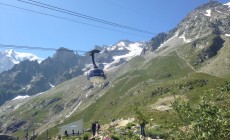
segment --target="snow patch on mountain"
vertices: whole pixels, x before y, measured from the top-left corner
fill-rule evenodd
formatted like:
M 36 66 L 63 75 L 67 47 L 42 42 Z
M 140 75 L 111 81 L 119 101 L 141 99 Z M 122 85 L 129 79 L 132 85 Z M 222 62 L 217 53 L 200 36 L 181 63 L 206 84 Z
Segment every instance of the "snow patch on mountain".
M 187 39 L 183 36 L 185 35 L 178 37 L 178 33 L 174 33 L 176 34 L 161 44 L 160 45 L 156 50 L 157 51 L 158 51 L 165 47 L 170 46 L 174 44 L 175 40 L 179 39 L 183 39 L 184 42 L 188 42 L 188 40 L 185 40 Z
M 205 15 L 209 17 L 211 16 L 211 9 L 207 9 L 209 10 L 206 10 L 206 14 Z
M 21 61 L 28 60 L 33 61 L 37 60 L 39 64 L 43 59 L 44 58 L 39 58 L 39 57 L 33 54 L 29 53 L 27 53 L 17 52 L 11 49 L 8 50 L 2 51 L 0 51 L 0 72 L 8 70 L 12 68 L 15 64 L 19 64 Z
M 34 61 L 38 60 L 39 64 L 40 63 L 42 59 L 38 57 L 35 55 L 28 53 L 23 53 L 15 52 L 16 56 L 15 55 L 16 59 L 19 59 L 17 60 L 22 61 L 26 59 L 29 59 L 30 61 Z
M 223 5 L 225 5 L 229 6 L 230 9 L 230 2 L 227 3 Z
M 14 64 L 17 64 L 24 60 L 29 59 L 27 60 L 33 61 L 38 60 L 36 61 L 40 62 L 44 59 L 38 57 L 38 56 L 35 55 L 30 53 L 17 52 L 11 49 L 9 50 L 5 50 L 3 53 L 4 55 L 10 59 L 11 59 Z
M 106 50 L 113 52 L 117 52 L 117 55 L 114 55 L 113 58 L 114 61 L 110 63 L 104 63 L 104 66 L 105 70 L 108 70 L 115 66 L 116 66 L 125 62 L 128 61 L 136 56 L 140 55 L 142 50 L 143 50 L 144 44 L 143 42 L 131 42 L 121 41 L 116 44 L 112 46 L 111 46 Z M 126 51 L 128 52 L 124 54 L 124 51 Z M 119 53 L 119 52 L 121 52 L 120 56 Z
M 230 34 L 225 34 L 225 36 L 230 37 Z
M 134 57 L 138 55 L 140 55 L 140 54 L 142 50 L 142 48 L 138 47 L 141 45 L 138 43 L 132 43 L 134 44 L 130 44 L 130 45 L 126 47 L 130 52 L 124 55 L 119 56 L 115 56 L 112 58 L 116 61 L 122 58 L 126 58 L 126 60 L 129 60 Z M 120 47 L 119 50 L 124 50 L 124 48 L 121 49 Z
M 56 86 L 50 83 L 49 84 L 51 88 L 55 87 Z
M 192 41 L 191 39 L 186 39 L 185 35 L 184 34 L 182 35 L 178 38 L 183 39 L 183 42 L 188 43 Z
M 21 95 L 18 96 L 11 100 L 17 100 L 24 99 L 29 97 L 31 97 L 27 95 L 23 96 L 19 96 Z

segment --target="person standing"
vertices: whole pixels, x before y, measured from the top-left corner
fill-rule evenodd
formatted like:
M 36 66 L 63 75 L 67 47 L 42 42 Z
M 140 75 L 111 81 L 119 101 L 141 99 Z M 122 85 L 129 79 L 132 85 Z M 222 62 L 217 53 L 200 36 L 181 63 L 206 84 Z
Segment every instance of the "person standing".
M 91 128 L 93 136 L 94 137 L 96 133 L 97 127 L 95 122 L 93 122 Z
M 96 125 L 96 129 L 97 135 L 99 135 L 100 125 L 97 120 Z
M 145 122 L 141 122 L 143 123 L 140 123 L 140 134 L 145 137 L 146 136 L 145 131 L 145 127 L 146 123 Z

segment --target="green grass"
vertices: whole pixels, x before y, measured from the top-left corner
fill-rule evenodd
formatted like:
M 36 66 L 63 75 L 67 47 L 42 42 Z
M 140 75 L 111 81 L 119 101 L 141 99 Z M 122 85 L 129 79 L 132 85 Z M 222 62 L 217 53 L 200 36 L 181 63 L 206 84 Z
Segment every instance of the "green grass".
M 211 60 L 214 60 L 219 57 L 218 56 L 221 50 L 217 50 L 219 51 L 215 52 L 216 53 L 218 53 L 210 58 L 204 58 L 205 53 L 206 51 L 207 53 L 211 46 L 214 46 L 219 47 L 216 45 L 221 45 L 217 38 L 218 38 L 218 36 L 214 34 L 211 34 L 211 35 L 203 37 L 203 38 L 198 39 L 193 42 L 185 44 L 181 46 L 177 49 L 177 53 L 181 56 L 187 61 L 188 61 L 190 65 L 194 67 L 195 69 L 199 69 L 205 66 L 211 62 L 215 62 Z M 225 49 L 228 48 L 226 43 L 226 45 Z M 227 41 L 226 39 L 227 43 L 230 43 Z M 214 52 L 213 48 L 212 51 Z M 226 56 L 225 58 L 227 58 Z
M 83 116 L 86 123 L 86 127 L 89 127 L 89 121 L 99 120 L 102 124 L 111 122 L 111 120 L 115 118 L 115 119 L 123 117 L 123 118 L 133 116 L 132 109 L 131 111 L 132 107 L 136 102 L 144 112 L 147 112 L 149 117 L 152 118 L 154 123 L 166 125 L 175 119 L 172 111 L 162 111 L 150 110 L 147 106 L 151 104 L 155 103 L 158 98 L 166 97 L 173 94 L 169 92 L 162 95 L 158 95 L 152 96 L 151 91 L 157 88 L 151 85 L 147 85 L 143 90 L 143 91 L 136 95 L 133 95 L 137 89 L 132 90 L 128 91 L 128 87 L 125 91 L 121 86 L 122 92 L 117 91 L 118 87 L 115 87 L 111 90 L 89 107 L 85 110 L 74 116 L 68 122 L 76 120 Z M 200 96 L 211 88 L 215 88 L 225 82 L 222 79 L 205 74 L 200 73 L 196 74 L 195 73 L 188 76 L 189 81 L 193 81 L 193 82 L 194 89 L 187 91 L 183 93 L 178 88 L 180 84 L 184 84 L 184 80 L 182 79 L 178 81 L 178 85 L 173 82 L 176 80 L 172 80 L 167 83 L 161 83 L 158 87 L 167 87 L 177 94 L 186 95 L 191 102 L 195 104 L 200 100 Z M 208 80 L 207 85 L 201 86 L 194 81 L 204 80 Z M 142 85 L 140 83 L 137 87 Z M 219 93 L 214 93 L 217 94 Z
M 186 64 L 182 59 L 175 55 L 165 57 L 160 57 L 149 63 L 148 66 L 141 70 L 137 69 L 129 72 L 122 76 L 116 81 L 113 82 L 115 83 L 114 87 L 110 88 L 107 93 L 86 109 L 79 113 L 74 116 L 69 120 L 65 123 L 71 122 L 78 119 L 83 118 L 86 123 L 86 127 L 89 127 L 91 121 L 99 120 L 102 123 L 107 123 L 111 121 L 111 120 L 115 118 L 128 117 L 134 115 L 131 109 L 134 104 L 139 104 L 144 108 L 148 104 L 156 101 L 160 96 L 152 97 L 152 91 L 156 88 L 154 83 L 146 83 L 145 81 L 152 79 L 156 80 L 158 85 L 163 87 L 167 85 L 171 86 L 170 84 L 179 77 L 182 77 L 192 71 Z M 161 120 L 164 116 L 168 116 L 163 113 L 158 113 Z M 161 77 L 166 74 L 171 74 L 171 77 Z M 162 121 L 156 118 L 158 120 L 165 123 L 165 120 Z M 167 117 L 164 119 L 168 119 Z
M 132 108 L 135 104 L 152 119 L 151 124 L 157 124 L 161 126 L 166 126 L 171 124 L 176 119 L 173 110 L 165 111 L 160 111 L 150 108 L 151 105 L 157 102 L 159 98 L 162 98 L 175 95 L 183 95 L 191 101 L 194 105 L 200 100 L 200 96 L 211 89 L 215 89 L 214 95 L 218 96 L 219 93 L 217 87 L 225 84 L 225 80 L 217 77 L 202 73 L 196 73 L 188 66 L 186 62 L 174 53 L 172 53 L 168 56 L 156 58 L 146 64 L 142 57 L 136 57 L 134 61 L 129 62 L 133 69 L 139 66 L 143 68 L 134 69 L 124 74 L 111 83 L 113 86 L 108 89 L 105 94 L 85 109 L 73 115 L 65 121 L 62 125 L 73 122 L 82 118 L 84 119 L 85 128 L 89 128 L 92 121 L 99 121 L 100 124 L 110 123 L 114 119 L 131 117 L 134 116 Z M 33 102 L 38 102 L 38 104 L 45 100 L 55 98 L 53 97 L 58 97 L 64 100 L 63 95 L 69 91 L 61 88 L 65 87 L 59 86 L 57 90 L 53 91 L 53 95 L 39 97 Z M 61 102 L 55 102 L 45 109 L 44 107 L 42 111 L 34 109 L 36 110 L 26 112 L 25 118 L 31 117 L 32 113 L 39 111 L 38 115 L 34 117 L 38 122 L 43 120 L 47 115 L 48 110 Z M 51 137 L 56 135 L 58 135 L 60 125 L 48 130 Z M 153 132 L 160 135 L 165 135 L 165 128 L 162 127 L 157 130 Z M 43 139 L 46 133 L 44 133 L 37 139 Z M 220 103 L 226 103 L 228 98 L 220 101 Z M 17 111 L 19 112 L 23 111 L 23 108 Z M 22 133 L 19 130 L 18 135 Z
M 155 58 L 151 63 L 147 65 L 146 70 L 147 71 L 148 71 L 150 78 L 155 79 L 159 79 L 166 78 L 168 75 L 170 79 L 174 78 L 178 78 L 184 76 L 189 73 L 192 72 L 192 69 L 188 66 L 184 60 L 179 57 L 174 53 L 172 53 L 168 55 L 170 56 L 159 57 Z

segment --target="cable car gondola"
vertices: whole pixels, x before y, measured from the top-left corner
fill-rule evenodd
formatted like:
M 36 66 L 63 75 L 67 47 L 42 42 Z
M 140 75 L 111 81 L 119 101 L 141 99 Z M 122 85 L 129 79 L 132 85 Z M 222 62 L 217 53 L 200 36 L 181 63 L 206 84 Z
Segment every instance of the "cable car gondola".
M 106 78 L 104 71 L 102 69 L 98 68 L 96 64 L 94 59 L 94 55 L 95 53 L 99 53 L 101 51 L 99 50 L 95 50 L 97 49 L 90 51 L 89 54 L 92 58 L 92 63 L 93 61 L 94 68 L 91 70 L 90 71 L 87 76 L 88 77 L 88 81 L 89 80 L 93 83 L 100 84 L 98 83 L 103 83 Z

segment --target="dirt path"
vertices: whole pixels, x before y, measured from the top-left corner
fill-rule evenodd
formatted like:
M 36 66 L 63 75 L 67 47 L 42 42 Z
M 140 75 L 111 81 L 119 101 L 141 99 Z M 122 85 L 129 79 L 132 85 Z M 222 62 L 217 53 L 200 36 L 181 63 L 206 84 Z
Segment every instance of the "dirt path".
M 187 61 L 181 56 L 177 54 L 181 59 L 185 61 L 188 66 L 194 71 L 196 71 L 196 69 Z

